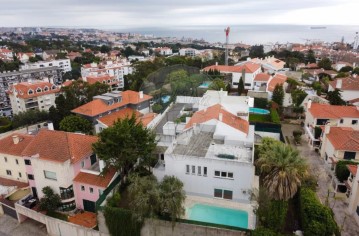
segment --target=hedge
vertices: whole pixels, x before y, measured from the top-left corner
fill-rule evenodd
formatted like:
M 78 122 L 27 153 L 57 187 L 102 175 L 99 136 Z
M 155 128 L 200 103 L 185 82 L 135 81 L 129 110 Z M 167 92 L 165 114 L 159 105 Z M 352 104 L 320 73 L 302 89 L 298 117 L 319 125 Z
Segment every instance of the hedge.
M 106 224 L 109 230 L 111 236 L 140 236 L 141 232 L 142 224 L 134 220 L 131 211 L 125 209 L 119 208 L 109 207 L 105 207 L 104 210 L 104 215 L 106 222 Z
M 253 231 L 251 232 L 251 236 L 281 236 L 282 234 L 276 232 L 270 229 L 262 227 L 258 227 L 260 228 L 257 228 Z
M 272 122 L 278 124 L 280 123 L 280 118 L 278 113 L 276 109 L 272 108 L 271 107 L 270 113 Z
M 358 163 L 356 162 L 351 161 L 347 160 L 341 160 L 336 164 L 335 173 L 336 176 L 340 182 L 346 181 L 350 174 L 350 173 L 347 167 L 347 165 L 351 164 L 352 165 L 358 165 Z
M 300 190 L 300 211 L 302 222 L 303 231 L 305 236 L 323 235 L 340 235 L 338 227 L 334 219 L 333 213 L 331 209 L 321 204 L 314 191 L 308 188 L 303 188 L 303 186 Z
M 8 118 L 2 117 L 0 119 L 0 133 L 4 133 L 8 131 L 12 130 L 12 125 L 11 121 Z

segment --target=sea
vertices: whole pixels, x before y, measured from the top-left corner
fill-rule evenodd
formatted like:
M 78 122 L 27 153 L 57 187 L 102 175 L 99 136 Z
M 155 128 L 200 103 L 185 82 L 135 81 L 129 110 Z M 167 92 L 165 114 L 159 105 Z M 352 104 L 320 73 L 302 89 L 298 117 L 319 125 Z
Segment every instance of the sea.
M 241 43 L 253 45 L 257 44 L 280 43 L 305 43 L 309 41 L 340 42 L 343 38 L 345 43 L 353 43 L 357 32 L 359 31 L 359 25 L 314 25 L 254 25 L 229 25 L 230 29 L 229 39 L 229 43 Z M 218 42 L 225 42 L 225 34 L 224 29 L 228 26 L 182 26 L 184 27 L 175 26 L 177 27 L 165 28 L 156 27 L 152 28 L 131 28 L 111 27 L 110 31 L 137 33 L 164 37 L 168 37 L 200 39 L 213 43 Z

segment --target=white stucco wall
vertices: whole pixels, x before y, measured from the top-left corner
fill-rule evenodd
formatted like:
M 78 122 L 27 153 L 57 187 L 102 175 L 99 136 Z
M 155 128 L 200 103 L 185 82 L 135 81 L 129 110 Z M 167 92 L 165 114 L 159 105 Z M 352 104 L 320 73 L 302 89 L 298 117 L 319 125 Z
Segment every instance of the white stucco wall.
M 22 157 L 7 154 L 1 153 L 0 154 L 0 177 L 1 177 L 17 181 L 26 182 L 28 182 L 25 165 L 24 160 Z M 11 175 L 7 175 L 6 169 L 11 171 Z M 5 156 L 7 160 L 6 162 L 5 160 Z M 16 161 L 17 159 L 18 163 L 17 165 Z M 21 172 L 21 178 L 20 176 L 19 172 L 20 174 Z

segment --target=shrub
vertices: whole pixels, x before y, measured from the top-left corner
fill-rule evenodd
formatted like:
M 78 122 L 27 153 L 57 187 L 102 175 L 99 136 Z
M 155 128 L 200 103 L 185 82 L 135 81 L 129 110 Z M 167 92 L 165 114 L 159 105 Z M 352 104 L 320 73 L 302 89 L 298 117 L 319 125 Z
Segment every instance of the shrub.
M 271 119 L 273 123 L 275 123 L 279 124 L 280 122 L 280 118 L 277 110 L 273 108 L 270 110 Z
M 161 113 L 163 108 L 164 107 L 160 104 L 157 103 L 153 105 L 152 108 L 153 112 L 157 113 Z
M 254 107 L 258 108 L 267 109 L 268 104 L 268 100 L 265 98 L 254 98 Z
M 300 212 L 302 221 L 302 225 L 304 233 L 304 235 L 340 235 L 338 227 L 334 219 L 331 209 L 321 204 L 317 197 L 315 192 L 313 190 L 306 188 L 301 188 L 299 198 L 300 196 Z
M 296 143 L 300 143 L 302 134 L 303 134 L 301 130 L 294 130 L 293 133 L 294 139 Z
M 253 231 L 252 231 L 251 235 L 254 236 L 280 236 L 281 234 L 274 231 L 270 229 L 262 227 L 258 227 L 260 228 L 257 228 Z
M 11 121 L 7 118 L 5 117 L 1 117 L 0 120 L 0 133 L 4 133 L 11 130 L 12 129 L 12 125 Z
M 340 182 L 346 181 L 350 174 L 350 173 L 347 167 L 348 164 L 357 165 L 358 163 L 351 161 L 343 160 L 341 161 L 340 161 L 336 164 L 335 173 L 336 176 Z
M 131 211 L 120 208 L 106 207 L 105 207 L 104 211 L 104 215 L 108 229 L 109 229 L 110 235 L 115 236 L 129 236 L 127 235 L 136 236 L 140 236 L 141 228 L 142 228 L 142 224 L 134 220 Z

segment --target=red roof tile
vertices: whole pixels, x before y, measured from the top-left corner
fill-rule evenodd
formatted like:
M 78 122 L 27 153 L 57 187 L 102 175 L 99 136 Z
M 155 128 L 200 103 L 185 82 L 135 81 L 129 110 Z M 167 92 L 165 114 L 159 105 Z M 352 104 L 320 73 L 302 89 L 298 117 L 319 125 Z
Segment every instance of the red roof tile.
M 310 108 L 308 110 L 312 115 L 315 118 L 321 118 L 332 119 L 345 117 L 354 118 L 359 118 L 359 113 L 358 109 L 354 106 L 345 106 L 333 105 L 316 103 L 312 103 Z
M 16 156 L 21 156 L 21 154 L 29 144 L 34 138 L 34 136 L 30 135 L 28 135 L 15 133 L 13 134 L 8 136 L 0 140 L 0 153 L 8 154 Z M 14 136 L 18 136 L 20 141 L 16 144 L 14 144 L 13 138 Z
M 334 146 L 335 150 L 354 151 L 359 151 L 359 130 L 355 130 L 351 128 L 347 127 L 330 127 L 330 131 L 328 135 L 327 133 L 326 136 L 332 145 Z
M 287 79 L 288 78 L 284 75 L 280 74 L 276 74 L 270 81 L 268 85 L 268 91 L 273 92 L 276 86 L 276 85 L 280 84 L 278 85 L 285 83 L 285 82 Z
M 248 121 L 245 120 L 240 118 L 225 110 L 221 105 L 217 104 L 202 110 L 196 112 L 191 118 L 187 124 L 186 123 L 185 129 L 192 127 L 194 124 L 198 124 L 206 122 L 214 119 L 219 120 L 219 115 L 221 112 L 222 116 L 222 122 L 244 133 L 248 134 L 249 129 L 249 125 Z
M 98 137 L 94 136 L 80 134 L 61 131 L 47 130 L 41 130 L 33 139 L 25 149 L 22 153 L 23 156 L 30 156 L 39 155 L 40 159 L 50 160 L 60 162 L 64 162 L 70 160 L 72 164 L 77 162 L 93 153 L 92 148 L 92 144 L 98 140 Z
M 99 121 L 108 126 L 108 127 L 113 125 L 117 120 L 126 118 L 127 117 L 131 117 L 133 113 L 134 115 L 135 113 L 136 118 L 140 117 L 142 114 L 136 110 L 129 108 L 124 108 L 124 109 L 114 112 L 109 115 L 107 115 L 98 119 Z
M 28 184 L 30 183 L 26 183 L 18 181 L 8 179 L 0 177 L 0 185 L 7 186 L 17 186 L 19 188 L 24 188 L 30 185 Z
M 48 82 L 44 81 L 36 81 L 32 82 L 24 82 L 12 85 L 10 88 L 9 93 L 13 94 L 15 89 L 17 91 L 16 96 L 24 99 L 36 97 L 54 93 L 56 93 L 60 92 L 60 89 L 56 86 Z M 37 92 L 38 88 L 41 88 L 40 92 Z M 30 90 L 32 90 L 32 94 L 28 94 Z
M 260 73 L 256 75 L 254 79 L 254 81 L 267 81 L 269 80 L 271 76 L 268 74 L 264 73 Z
M 121 93 L 122 98 L 121 102 L 118 102 L 111 105 L 107 105 L 106 103 L 99 99 L 96 99 L 90 102 L 72 110 L 73 113 L 76 113 L 88 116 L 93 117 L 98 115 L 124 106 L 130 104 L 136 104 L 140 103 L 144 101 L 152 100 L 152 96 L 147 95 L 143 93 L 143 98 L 139 99 L 139 92 L 131 91 L 132 90 L 128 90 Z
M 229 73 L 233 72 L 238 73 L 242 73 L 243 70 L 245 70 L 245 73 L 253 73 L 260 69 L 262 67 L 258 64 L 249 62 L 243 65 L 235 66 L 216 65 L 209 66 L 204 68 L 203 70 L 206 71 L 213 70 L 217 70 L 224 73 L 229 72 Z
M 356 77 L 354 78 L 355 77 L 337 78 L 336 80 L 332 81 L 329 83 L 334 89 L 337 88 L 337 82 L 338 80 L 342 80 L 342 85 L 340 89 L 341 90 L 359 90 L 359 76 Z M 359 98 L 359 94 L 358 92 L 358 96 Z
M 356 176 L 357 171 L 358 167 L 357 165 L 347 165 L 347 167 L 353 176 Z
M 104 176 L 100 175 L 97 175 L 84 172 L 79 172 L 76 176 L 73 181 L 94 186 L 105 188 L 108 186 L 116 173 L 116 170 L 112 168 L 110 168 Z

